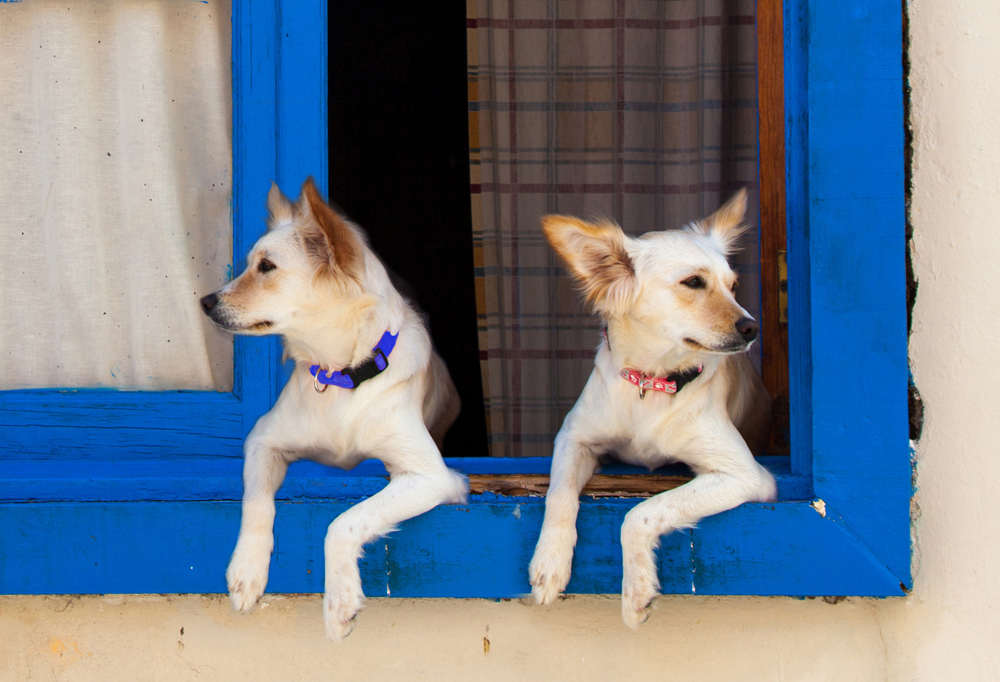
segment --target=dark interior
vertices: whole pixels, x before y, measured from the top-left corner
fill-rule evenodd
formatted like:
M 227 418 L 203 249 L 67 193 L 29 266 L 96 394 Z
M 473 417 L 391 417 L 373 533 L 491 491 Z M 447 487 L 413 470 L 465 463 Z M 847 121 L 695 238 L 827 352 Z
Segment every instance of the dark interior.
M 465 0 L 447 0 L 431 3 L 365 2 L 332 4 L 329 11 L 329 198 L 368 232 L 374 250 L 414 289 L 419 305 L 429 316 L 432 337 L 451 374 L 463 402 L 462 412 L 445 440 L 444 456 L 485 456 L 487 452 L 485 417 L 477 334 L 469 172 L 466 18 Z

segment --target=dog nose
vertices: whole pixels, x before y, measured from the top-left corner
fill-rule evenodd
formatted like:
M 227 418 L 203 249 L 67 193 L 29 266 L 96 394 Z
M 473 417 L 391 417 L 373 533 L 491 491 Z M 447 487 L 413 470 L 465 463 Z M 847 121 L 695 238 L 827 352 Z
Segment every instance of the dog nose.
M 214 292 L 200 299 L 201 305 L 205 314 L 209 314 L 218 301 L 218 297 Z
M 752 342 L 757 336 L 760 329 L 760 325 L 752 319 L 748 318 L 742 318 L 735 323 L 736 330 L 747 343 Z

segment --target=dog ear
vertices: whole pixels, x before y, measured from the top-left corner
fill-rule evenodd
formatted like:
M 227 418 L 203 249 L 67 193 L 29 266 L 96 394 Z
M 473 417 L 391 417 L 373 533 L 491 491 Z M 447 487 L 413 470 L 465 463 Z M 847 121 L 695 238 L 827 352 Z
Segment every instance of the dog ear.
M 635 271 L 632 260 L 626 248 L 626 236 L 618 226 L 610 223 L 593 224 L 570 216 L 552 215 L 542 218 L 542 228 L 549 243 L 582 286 L 587 300 L 596 310 L 615 316 L 623 314 L 633 298 L 636 285 Z
M 267 207 L 269 214 L 269 218 L 267 224 L 269 230 L 273 229 L 279 225 L 294 222 L 295 214 L 295 205 L 282 193 L 277 184 L 272 181 L 271 187 L 267 199 Z
M 309 226 L 304 238 L 310 256 L 326 263 L 335 265 L 338 270 L 355 277 L 362 262 L 362 252 L 360 239 L 351 228 L 325 201 L 315 186 L 313 179 L 309 177 L 303 184 L 299 204 L 299 210 L 313 218 L 316 226 Z
M 715 241 L 721 251 L 728 256 L 739 248 L 739 241 L 749 226 L 744 222 L 747 206 L 747 193 L 745 189 L 741 189 L 721 207 L 711 215 L 695 224 L 695 230 Z

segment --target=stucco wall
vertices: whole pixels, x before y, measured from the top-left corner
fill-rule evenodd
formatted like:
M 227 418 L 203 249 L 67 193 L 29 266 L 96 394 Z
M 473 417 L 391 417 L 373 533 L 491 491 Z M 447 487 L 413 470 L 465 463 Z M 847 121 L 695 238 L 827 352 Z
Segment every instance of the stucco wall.
M 575 597 L 543 610 L 512 602 L 371 599 L 354 634 L 340 646 L 323 641 L 318 597 L 269 598 L 267 607 L 248 617 L 234 617 L 225 601 L 216 597 L 0 598 L 0 680 L 373 679 L 533 679 L 866 680 L 968 681 L 1000 678 L 1000 579 L 1000 503 L 993 491 L 1000 472 L 996 438 L 1000 421 L 995 385 L 1000 373 L 1000 310 L 995 281 L 1000 255 L 997 209 L 1000 190 L 1000 13 L 995 0 L 914 0 L 910 5 L 914 131 L 914 265 L 920 282 L 911 347 L 914 375 L 926 401 L 926 422 L 919 448 L 914 592 L 909 598 L 884 601 L 853 599 L 837 604 L 781 598 L 666 597 L 659 601 L 649 622 L 636 634 L 620 625 L 618 601 L 603 597 Z

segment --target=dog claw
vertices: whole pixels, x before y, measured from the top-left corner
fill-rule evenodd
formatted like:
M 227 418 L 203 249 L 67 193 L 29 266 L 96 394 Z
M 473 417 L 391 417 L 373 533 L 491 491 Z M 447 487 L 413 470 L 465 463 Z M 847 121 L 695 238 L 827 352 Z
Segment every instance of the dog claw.
M 536 553 L 529 567 L 529 582 L 532 587 L 532 595 L 537 605 L 547 605 L 553 603 L 566 588 L 570 579 L 572 562 L 572 543 L 568 552 L 554 552 Z
M 226 576 L 230 599 L 235 610 L 242 613 L 246 613 L 252 610 L 265 591 L 268 579 L 270 552 L 259 551 L 260 556 L 256 559 L 251 558 L 251 553 L 238 547 L 228 568 Z
M 653 590 L 642 598 L 629 591 L 623 592 L 622 609 L 622 618 L 624 623 L 630 628 L 635 629 L 648 620 L 653 602 L 658 595 L 657 591 Z M 637 604 L 643 604 L 641 607 Z
M 556 601 L 565 590 L 565 583 L 559 584 L 562 581 L 557 581 L 549 576 L 539 576 L 538 581 L 532 585 L 532 596 L 536 604 L 543 606 L 549 605 Z
M 626 625 L 635 631 L 641 625 L 647 621 L 650 615 L 648 610 L 644 609 L 640 611 L 630 614 L 623 613 L 623 620 Z
M 346 622 L 326 623 L 326 631 L 327 639 L 334 642 L 341 642 L 353 632 L 354 626 L 354 618 Z
M 552 588 L 547 582 L 545 576 L 541 576 L 538 584 L 532 584 L 532 596 L 536 605 L 547 605 L 552 603 L 559 595 L 560 591 Z
M 639 609 L 633 608 L 623 602 L 622 616 L 624 624 L 634 630 L 647 621 L 650 614 L 650 607 L 652 600 L 647 605 Z
M 231 602 L 235 610 L 242 613 L 250 612 L 263 595 L 267 583 L 266 578 L 261 579 L 257 578 L 253 579 L 238 578 L 231 581 L 228 587 Z
M 264 591 L 263 585 L 262 587 L 250 589 L 242 582 L 229 587 L 229 594 L 231 602 L 235 610 L 242 613 L 249 613 L 263 595 Z
M 355 621 L 364 603 L 363 593 L 352 591 L 346 594 L 342 593 L 335 596 L 324 596 L 324 621 L 327 638 L 332 641 L 337 642 L 341 641 L 351 634 L 355 625 Z

